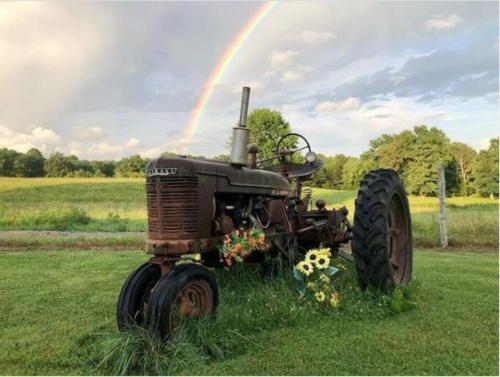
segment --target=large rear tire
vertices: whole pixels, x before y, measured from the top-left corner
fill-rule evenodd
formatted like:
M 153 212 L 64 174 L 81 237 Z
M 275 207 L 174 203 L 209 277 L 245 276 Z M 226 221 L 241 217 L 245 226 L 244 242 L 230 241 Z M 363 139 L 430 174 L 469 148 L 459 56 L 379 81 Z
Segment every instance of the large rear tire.
M 176 266 L 166 274 L 162 276 L 153 290 L 148 313 L 148 325 L 152 331 L 163 339 L 167 339 L 171 334 L 182 322 L 186 317 L 191 318 L 198 318 L 204 316 L 210 316 L 214 314 L 218 305 L 218 291 L 214 274 L 204 267 L 194 263 L 189 263 Z
M 117 320 L 118 328 L 122 331 L 134 326 L 141 326 L 145 323 L 150 296 L 153 288 L 161 276 L 160 267 L 156 265 L 145 263 L 132 273 L 125 282 L 121 290 L 117 304 Z
M 396 286 L 410 281 L 412 270 L 413 242 L 410 211 L 407 196 L 403 184 L 395 171 L 388 169 L 379 169 L 367 173 L 362 180 L 355 205 L 355 214 L 353 228 L 353 238 L 352 247 L 360 286 L 363 290 L 371 286 L 386 292 L 390 291 Z

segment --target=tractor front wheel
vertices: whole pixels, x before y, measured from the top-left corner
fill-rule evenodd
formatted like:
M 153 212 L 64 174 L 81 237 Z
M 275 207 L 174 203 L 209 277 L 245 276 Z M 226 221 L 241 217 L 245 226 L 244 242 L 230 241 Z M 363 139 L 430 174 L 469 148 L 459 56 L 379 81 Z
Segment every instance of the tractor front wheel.
M 367 173 L 362 180 L 355 205 L 355 212 L 353 228 L 353 240 L 352 245 L 359 283 L 362 289 L 372 286 L 387 292 L 393 289 L 397 285 L 407 282 L 411 279 L 413 246 L 411 222 L 408 200 L 403 184 L 395 171 L 388 169 L 379 169 Z
M 162 276 L 153 290 L 148 313 L 148 324 L 151 330 L 163 339 L 167 339 L 171 334 L 182 322 L 185 318 L 199 318 L 205 316 L 209 316 L 215 313 L 218 303 L 218 292 L 215 278 L 213 273 L 206 268 L 198 264 L 192 263 L 188 263 L 176 266 L 166 274 Z
M 126 281 L 123 286 L 120 293 L 117 305 L 117 320 L 118 328 L 123 331 L 133 326 L 140 326 L 144 324 L 152 289 L 159 279 L 161 275 L 160 267 L 156 265 L 145 263 L 131 274 Z

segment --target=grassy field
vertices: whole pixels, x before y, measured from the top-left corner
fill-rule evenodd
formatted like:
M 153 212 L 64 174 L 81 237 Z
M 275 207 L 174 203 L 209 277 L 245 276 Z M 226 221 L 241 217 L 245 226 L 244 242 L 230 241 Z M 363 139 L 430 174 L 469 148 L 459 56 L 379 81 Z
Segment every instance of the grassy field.
M 340 275 L 343 305 L 339 311 L 318 312 L 298 304 L 290 278 L 264 279 L 250 267 L 231 273 L 221 271 L 218 275 L 221 293 L 221 303 L 217 320 L 206 329 L 205 349 L 188 338 L 157 360 L 164 374 L 215 375 L 221 374 L 360 375 L 498 375 L 498 304 L 498 257 L 496 253 L 420 251 L 415 254 L 414 274 L 420 286 L 413 292 L 417 307 L 399 315 L 392 314 L 378 301 L 362 295 L 352 285 L 352 273 L 348 270 Z M 139 354 L 145 350 L 124 342 L 129 338 L 117 336 L 114 313 L 117 295 L 126 276 L 146 258 L 141 252 L 58 251 L 54 252 L 0 253 L 0 260 L 0 370 L 0 374 L 115 374 L 114 363 L 102 362 L 111 341 L 127 357 L 132 346 Z M 140 360 L 129 373 L 151 373 L 152 364 L 141 370 Z
M 146 231 L 146 216 L 144 186 L 143 179 L 69 178 L 0 178 L 0 230 L 48 230 L 98 232 L 134 232 Z M 447 200 L 450 245 L 458 247 L 487 248 L 498 247 L 498 200 L 470 197 L 465 198 L 455 197 Z M 437 212 L 438 198 L 410 197 L 415 241 L 418 246 L 429 247 L 438 246 L 439 226 Z M 356 191 L 340 191 L 321 189 L 313 189 L 313 200 L 323 196 L 330 207 L 346 205 L 352 215 Z M 0 237 L 0 244 L 8 245 L 17 241 Z M 139 242 L 141 236 L 136 236 L 133 242 Z M 24 241 L 27 245 L 33 241 Z

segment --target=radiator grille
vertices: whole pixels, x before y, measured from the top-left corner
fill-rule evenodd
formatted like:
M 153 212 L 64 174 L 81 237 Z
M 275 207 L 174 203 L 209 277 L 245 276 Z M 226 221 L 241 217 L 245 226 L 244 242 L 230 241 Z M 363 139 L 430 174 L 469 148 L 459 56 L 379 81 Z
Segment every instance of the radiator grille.
M 199 231 L 199 200 L 198 177 L 194 176 L 154 176 L 148 178 L 146 184 L 148 215 L 148 222 L 149 232 L 154 234 L 154 238 L 164 239 L 188 238 L 197 236 Z

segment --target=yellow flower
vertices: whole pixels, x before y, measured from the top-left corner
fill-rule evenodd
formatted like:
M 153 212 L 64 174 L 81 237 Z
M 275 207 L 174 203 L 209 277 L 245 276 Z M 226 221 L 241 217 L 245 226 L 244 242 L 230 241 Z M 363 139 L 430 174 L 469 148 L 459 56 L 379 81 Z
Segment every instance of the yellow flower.
M 320 291 L 315 294 L 315 297 L 318 302 L 323 302 L 325 300 L 325 296 L 324 292 Z
M 330 303 L 333 307 L 337 307 L 339 304 L 340 303 L 339 296 L 338 292 L 334 292 L 331 294 Z
M 317 288 L 317 284 L 312 282 L 308 282 L 310 283 L 307 283 L 307 288 L 308 288 L 313 290 Z
M 326 275 L 325 274 L 321 274 L 320 277 L 320 279 L 323 283 L 328 284 L 330 282 L 330 278 Z
M 313 271 L 313 266 L 309 263 L 306 261 L 301 261 L 303 262 L 299 262 L 296 266 L 297 271 L 298 271 L 306 276 L 309 276 Z
M 318 254 L 318 250 L 314 249 L 310 250 L 309 250 L 305 256 L 305 260 L 311 263 L 315 264 L 317 260 L 319 255 Z
M 328 248 L 317 249 L 318 254 L 329 258 L 330 257 L 331 257 L 330 249 Z
M 317 260 L 315 264 L 318 269 L 325 269 L 329 266 L 330 262 L 330 258 L 326 256 L 322 255 L 320 255 Z

